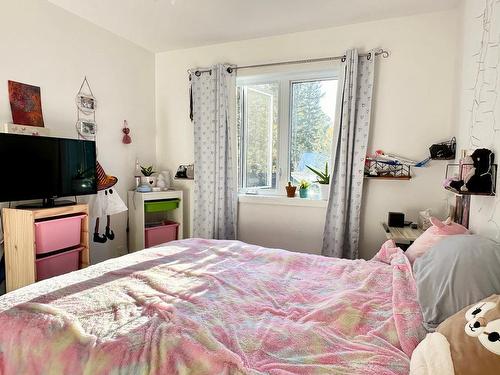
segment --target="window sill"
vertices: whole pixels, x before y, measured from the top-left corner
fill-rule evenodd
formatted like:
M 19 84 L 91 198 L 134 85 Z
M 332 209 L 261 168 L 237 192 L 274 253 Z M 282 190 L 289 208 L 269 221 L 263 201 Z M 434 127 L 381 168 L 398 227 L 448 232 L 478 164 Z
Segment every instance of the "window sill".
M 251 195 L 239 194 L 238 199 L 239 203 L 252 204 L 273 205 L 292 206 L 311 207 L 326 208 L 328 203 L 328 202 L 324 200 L 304 198 L 294 197 L 296 198 L 290 198 L 283 196 L 275 196 L 255 195 Z

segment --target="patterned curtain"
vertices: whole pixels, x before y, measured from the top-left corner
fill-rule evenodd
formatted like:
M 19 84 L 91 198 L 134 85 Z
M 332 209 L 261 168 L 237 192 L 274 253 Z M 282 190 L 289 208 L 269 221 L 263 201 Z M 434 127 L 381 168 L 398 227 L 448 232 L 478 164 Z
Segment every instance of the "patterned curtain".
M 192 116 L 194 131 L 194 160 L 195 164 L 193 237 L 211 239 L 236 239 L 237 211 L 236 143 L 232 112 L 235 87 L 235 74 L 229 65 L 216 65 L 208 72 L 191 74 L 191 94 Z
M 364 176 L 364 166 L 369 133 L 375 65 L 375 51 L 371 51 L 367 56 L 359 56 L 357 50 L 349 50 L 346 54 L 341 81 L 342 93 L 339 98 L 337 117 L 335 121 L 332 162 L 333 167 L 329 200 L 326 216 L 322 253 L 326 256 L 351 259 L 356 259 L 358 255 L 360 212 L 361 207 Z

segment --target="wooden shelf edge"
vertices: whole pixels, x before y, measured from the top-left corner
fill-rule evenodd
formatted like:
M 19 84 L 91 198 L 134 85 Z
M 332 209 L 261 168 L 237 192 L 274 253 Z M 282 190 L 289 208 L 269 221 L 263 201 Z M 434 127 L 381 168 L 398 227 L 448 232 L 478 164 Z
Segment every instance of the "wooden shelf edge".
M 407 176 L 399 177 L 391 176 L 393 177 L 385 177 L 381 176 L 377 177 L 373 176 L 364 176 L 365 179 L 378 180 L 401 180 L 406 181 L 411 180 L 412 177 Z
M 445 187 L 445 191 L 446 190 L 453 193 L 457 195 L 470 196 L 481 196 L 490 197 L 494 197 L 497 195 L 494 193 L 479 193 L 467 192 L 457 191 L 457 190 L 450 187 Z

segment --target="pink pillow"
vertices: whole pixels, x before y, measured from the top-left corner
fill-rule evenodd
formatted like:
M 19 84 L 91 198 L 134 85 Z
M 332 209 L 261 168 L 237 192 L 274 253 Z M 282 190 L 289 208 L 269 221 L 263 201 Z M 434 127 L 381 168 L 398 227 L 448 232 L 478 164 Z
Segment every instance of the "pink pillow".
M 405 253 L 412 266 L 416 259 L 426 254 L 434 244 L 448 236 L 454 235 L 469 234 L 468 230 L 460 224 L 455 223 L 448 219 L 444 222 L 443 222 L 433 217 L 430 219 L 432 226 L 425 231 L 408 249 Z

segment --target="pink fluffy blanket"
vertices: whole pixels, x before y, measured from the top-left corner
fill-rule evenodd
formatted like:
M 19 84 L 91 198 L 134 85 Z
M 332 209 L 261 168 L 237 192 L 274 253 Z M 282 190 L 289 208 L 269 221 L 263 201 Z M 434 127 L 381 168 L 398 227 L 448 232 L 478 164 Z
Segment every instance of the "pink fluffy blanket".
M 149 249 L 27 287 L 0 298 L 0 374 L 87 374 L 91 375 L 120 374 L 408 374 L 410 355 L 422 337 L 420 312 L 410 265 L 403 252 L 388 241 L 371 261 L 349 261 L 263 248 L 234 241 L 213 241 L 193 239 L 171 243 L 164 247 Z

